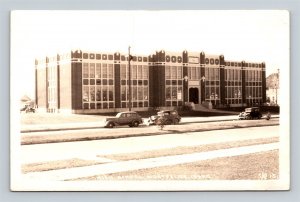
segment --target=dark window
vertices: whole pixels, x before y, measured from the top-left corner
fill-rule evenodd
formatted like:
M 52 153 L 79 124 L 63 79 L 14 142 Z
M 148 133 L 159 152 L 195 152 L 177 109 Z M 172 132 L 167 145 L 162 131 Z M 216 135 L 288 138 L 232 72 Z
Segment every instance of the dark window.
M 95 109 L 95 103 L 90 103 L 90 109 Z
M 209 64 L 209 59 L 207 57 L 205 60 L 206 65 L 207 64 Z
M 137 57 L 135 56 L 134 55 L 132 60 L 134 61 L 137 61 Z
M 174 56 L 171 57 L 172 63 L 175 63 L 176 61 L 176 57 Z
M 101 85 L 101 80 L 99 79 L 97 79 L 96 82 L 97 85 Z
M 105 79 L 102 80 L 102 85 L 107 85 L 107 80 Z
M 142 61 L 142 57 L 138 57 L 138 61 L 141 62 Z
M 88 79 L 84 79 L 83 82 L 84 85 L 88 85 L 89 84 Z
M 90 85 L 95 85 L 95 79 L 90 79 Z
M 232 65 L 230 66 L 234 66 L 234 62 L 229 63 Z
M 170 62 L 170 56 L 168 54 L 166 57 L 166 62 Z
M 109 79 L 109 85 L 113 85 L 113 80 L 111 79 Z
M 210 64 L 214 65 L 212 64 L 214 64 L 214 59 L 210 59 Z
M 238 66 L 241 67 L 241 63 L 238 63 Z
M 108 60 L 113 60 L 113 55 L 108 55 Z
M 91 54 L 89 55 L 90 59 L 95 59 L 95 54 Z
M 105 54 L 103 54 L 102 57 L 103 60 L 107 60 L 107 55 Z
M 84 59 L 88 59 L 88 54 L 86 53 L 84 53 L 83 56 Z
M 143 62 L 147 62 L 148 60 L 148 58 L 147 57 L 143 57 Z
M 177 59 L 178 63 L 181 63 L 182 61 L 182 57 L 178 56 Z
M 220 64 L 219 63 L 219 59 L 216 59 L 215 62 L 216 65 Z
M 178 85 L 182 85 L 182 80 L 178 80 Z
M 96 54 L 96 59 L 99 60 L 101 59 L 101 54 Z
M 125 61 L 126 59 L 124 55 L 122 55 L 121 58 L 122 61 Z
M 148 85 L 148 80 L 144 80 L 144 85 Z
M 234 66 L 237 66 L 237 62 L 236 63 L 235 61 Z

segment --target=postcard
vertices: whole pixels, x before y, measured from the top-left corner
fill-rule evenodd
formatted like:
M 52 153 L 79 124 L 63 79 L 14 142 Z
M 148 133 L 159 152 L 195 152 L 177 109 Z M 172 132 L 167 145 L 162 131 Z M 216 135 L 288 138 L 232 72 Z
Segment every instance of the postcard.
M 285 10 L 115 10 L 106 11 L 27 10 L 11 11 L 11 110 L 11 191 L 203 191 L 290 190 L 290 185 L 290 32 L 289 12 Z

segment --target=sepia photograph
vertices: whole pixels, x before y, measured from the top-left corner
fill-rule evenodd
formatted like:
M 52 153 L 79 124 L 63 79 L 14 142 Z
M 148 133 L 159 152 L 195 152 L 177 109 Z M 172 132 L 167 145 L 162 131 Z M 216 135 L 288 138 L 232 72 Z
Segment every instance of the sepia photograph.
M 88 10 L 11 10 L 10 95 L 10 178 L 12 191 L 205 191 L 290 190 L 290 21 L 289 12 L 284 10 Z

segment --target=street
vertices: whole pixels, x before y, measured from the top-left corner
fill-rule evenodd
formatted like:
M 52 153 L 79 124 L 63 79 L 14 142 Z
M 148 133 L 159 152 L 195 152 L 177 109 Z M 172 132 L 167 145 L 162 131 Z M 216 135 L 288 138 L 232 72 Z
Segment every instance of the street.
M 32 179 L 73 180 L 134 179 L 132 180 L 145 179 L 224 179 L 276 179 L 278 176 L 279 125 L 220 130 L 202 131 L 175 132 L 176 127 L 183 127 L 178 125 L 176 126 L 169 126 L 168 133 L 157 135 L 86 141 L 66 142 L 46 144 L 21 145 L 21 160 L 22 170 L 24 177 Z M 91 129 L 82 131 L 66 131 L 58 133 L 92 133 L 94 134 L 103 133 L 103 129 Z M 127 130 L 138 131 L 142 130 L 142 128 L 104 129 L 116 132 Z M 235 166 L 235 170 L 228 169 L 228 166 L 222 167 L 226 161 Z M 201 169 L 204 173 L 199 173 L 199 166 L 203 166 L 203 162 L 208 169 Z M 152 130 L 158 129 L 154 126 L 148 128 L 144 127 L 148 132 Z M 253 159 L 257 164 L 253 167 Z M 52 132 L 56 136 L 58 132 Z M 188 125 L 193 127 L 193 123 Z M 271 160 L 266 162 L 266 158 Z

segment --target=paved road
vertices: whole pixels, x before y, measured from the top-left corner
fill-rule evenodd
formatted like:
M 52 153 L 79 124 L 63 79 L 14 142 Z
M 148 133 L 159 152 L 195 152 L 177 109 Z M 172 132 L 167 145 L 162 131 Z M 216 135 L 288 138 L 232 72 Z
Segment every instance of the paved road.
M 153 151 L 161 149 L 181 147 L 186 146 L 190 147 L 210 144 L 231 142 L 232 141 L 244 141 L 263 138 L 279 137 L 279 126 L 271 126 L 267 127 L 256 127 L 244 129 L 235 129 L 214 131 L 202 132 L 193 132 L 178 134 L 170 134 L 157 136 L 139 137 L 124 138 L 120 139 L 102 140 L 79 142 L 58 143 L 33 145 L 25 145 L 21 147 L 20 156 L 21 164 L 48 162 L 50 161 L 65 160 L 77 158 L 85 160 L 95 160 L 104 164 L 83 167 L 50 171 L 30 173 L 23 175 L 26 179 L 47 179 L 62 180 L 80 177 L 85 177 L 103 173 L 112 173 L 121 171 L 132 170 L 143 168 L 156 167 L 196 161 L 212 158 L 238 155 L 278 149 L 279 147 L 278 143 L 265 144 L 261 145 L 254 145 L 250 147 L 242 147 L 231 149 L 227 149 L 205 153 L 202 152 L 198 153 L 178 155 L 163 157 L 159 157 L 151 159 L 143 159 L 132 161 L 119 162 L 112 159 L 103 158 L 97 156 L 102 156 L 114 154 L 123 154 L 140 152 L 145 151 Z

